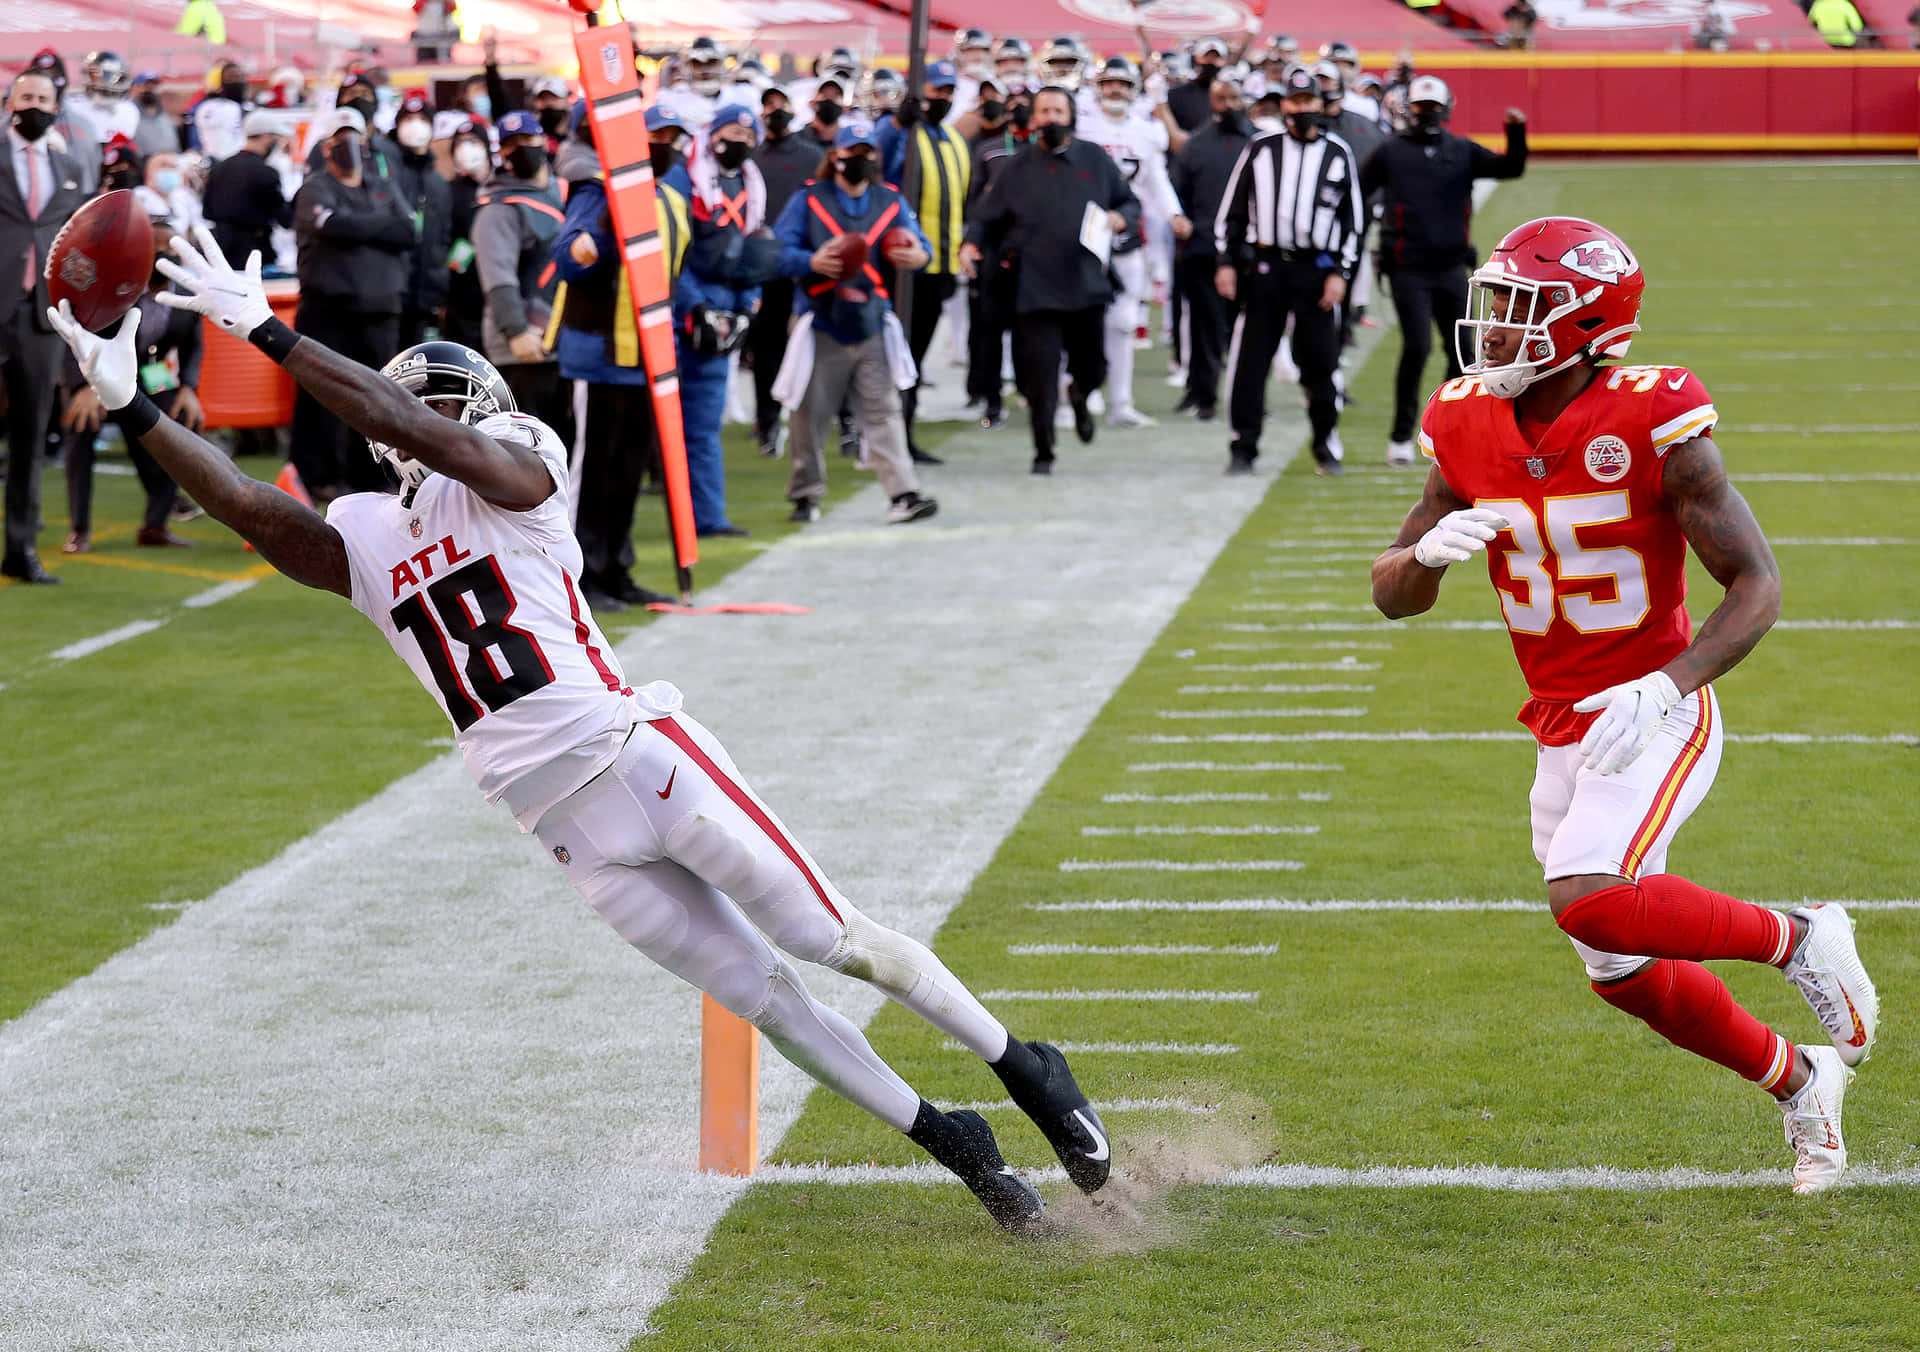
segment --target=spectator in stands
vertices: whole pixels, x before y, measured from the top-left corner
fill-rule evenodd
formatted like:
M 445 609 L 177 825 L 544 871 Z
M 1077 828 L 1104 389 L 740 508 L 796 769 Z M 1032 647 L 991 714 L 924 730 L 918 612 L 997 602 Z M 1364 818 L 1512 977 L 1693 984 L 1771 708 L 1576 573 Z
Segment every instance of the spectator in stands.
M 391 177 L 400 159 L 399 146 L 375 128 L 377 105 L 376 89 L 368 75 L 360 71 L 349 71 L 343 76 L 335 97 L 335 109 L 350 109 L 358 113 L 368 130 L 364 170 L 371 175 Z M 306 164 L 308 174 L 321 172 L 325 152 L 322 143 L 316 141 L 309 151 Z
M 930 259 L 911 282 L 911 308 L 905 319 L 909 348 L 916 367 L 922 367 L 944 304 L 956 293 L 960 271 L 959 255 L 972 154 L 964 139 L 945 124 L 958 83 L 957 68 L 945 60 L 927 65 L 921 92 L 904 98 L 892 114 L 875 125 L 885 182 L 905 187 L 909 181 L 907 162 L 912 155 L 918 197 L 911 203 L 929 247 Z M 914 432 L 919 390 L 917 384 L 902 393 L 903 415 L 909 454 L 916 464 L 941 464 L 940 458 L 926 453 L 916 444 Z
M 499 70 L 496 38 L 490 33 L 482 39 L 485 98 L 490 117 L 495 120 L 523 107 L 529 108 L 536 116 L 548 141 L 549 154 L 556 157 L 570 125 L 571 93 L 565 80 L 555 76 L 538 76 L 527 85 L 525 102 L 515 97 Z
M 67 151 L 49 144 L 49 135 L 59 115 L 58 95 L 51 73 L 32 66 L 14 77 L 7 94 L 8 128 L 0 143 L 0 380 L 5 384 L 8 455 L 4 503 L 4 552 L 0 554 L 0 575 L 31 583 L 56 583 L 61 579 L 44 571 L 35 552 L 40 518 L 40 463 L 55 403 L 62 345 L 46 320 L 47 292 L 42 265 L 56 235 L 88 196 L 79 162 Z
M 905 341 L 875 258 L 887 233 L 896 228 L 908 231 L 916 243 L 888 260 L 897 269 L 923 265 L 929 256 L 910 205 L 895 188 L 880 181 L 877 138 L 869 123 L 849 118 L 840 125 L 830 159 L 831 172 L 796 194 L 774 226 L 783 273 L 798 280 L 794 301 L 802 316 L 781 375 L 781 391 L 793 410 L 790 444 L 791 474 L 786 497 L 794 504 L 790 520 L 801 523 L 817 520 L 826 488 L 825 445 L 843 400 L 852 399 L 872 464 L 890 501 L 888 521 L 900 525 L 935 514 L 937 502 L 920 494 L 916 471 L 907 453 L 898 389 L 907 379 Z M 869 240 L 867 261 L 849 272 L 834 240 L 855 233 Z
M 1507 23 L 1507 29 L 1497 40 L 1497 44 L 1510 50 L 1528 50 L 1532 47 L 1533 35 L 1538 19 L 1537 11 L 1530 0 L 1514 0 L 1502 12 L 1502 19 Z
M 1415 76 L 1408 90 L 1411 124 L 1406 131 L 1384 142 L 1361 167 L 1360 182 L 1365 193 L 1384 192 L 1379 254 L 1379 270 L 1390 284 L 1404 344 L 1396 374 L 1394 411 L 1386 457 L 1390 466 L 1414 463 L 1413 434 L 1424 388 L 1422 376 L 1436 327 L 1443 341 L 1448 379 L 1462 373 L 1454 326 L 1465 315 L 1468 267 L 1473 255 L 1469 234 L 1473 182 L 1480 178 L 1510 179 L 1522 176 L 1527 158 L 1526 117 L 1518 108 L 1506 110 L 1506 151 L 1501 155 L 1444 129 L 1453 104 L 1449 88 L 1437 76 Z
M 1909 41 L 1911 47 L 1916 50 L 1920 50 L 1920 6 L 1916 6 L 1906 17 L 1911 31 Z
M 765 136 L 752 155 L 766 186 L 766 220 L 777 220 L 792 196 L 818 175 L 827 149 L 811 125 L 794 129 L 790 99 L 784 90 L 774 85 L 760 94 Z M 784 357 L 793 310 L 793 280 L 781 275 L 762 284 L 761 303 L 748 337 L 755 390 L 756 435 L 764 456 L 773 457 L 782 453 L 784 434 L 780 406 L 771 389 Z
M 216 87 L 194 106 L 191 122 L 191 146 L 215 162 L 237 153 L 244 143 L 243 122 L 248 106 L 248 72 L 245 64 L 229 58 L 219 63 L 215 71 Z
M 1378 119 L 1378 104 L 1374 103 L 1372 113 L 1356 112 L 1349 108 L 1343 69 L 1332 61 L 1320 61 L 1311 69 L 1322 94 L 1322 119 L 1325 130 L 1343 139 L 1353 152 L 1355 165 L 1362 165 L 1386 138 Z M 1371 297 L 1373 269 L 1363 246 L 1359 267 L 1352 280 L 1353 285 L 1341 309 L 1340 341 L 1342 350 L 1351 345 L 1355 323 L 1364 316 Z M 1365 203 L 1365 218 L 1370 226 L 1381 204 L 1377 193 Z
M 475 267 L 471 234 L 479 193 L 493 172 L 490 144 L 485 126 L 465 117 L 455 125 L 449 137 L 449 156 L 455 172 L 450 184 L 450 232 L 452 239 L 447 259 L 450 278 L 442 332 L 445 337 L 477 350 L 483 346 L 484 297 Z
M 86 87 L 84 112 L 92 123 L 95 139 L 103 145 L 117 135 L 132 139 L 139 125 L 139 112 L 128 96 L 132 85 L 132 76 L 123 58 L 111 51 L 94 51 L 88 55 L 82 69 Z
M 1733 25 L 1720 0 L 1706 0 L 1692 35 L 1696 49 L 1723 53 L 1728 51 L 1733 33 Z
M 822 158 L 835 139 L 838 124 L 846 110 L 851 91 L 847 82 L 840 76 L 830 72 L 818 80 L 809 98 L 812 118 L 806 129 L 823 147 Z
M 1214 283 L 1219 260 L 1211 222 L 1215 221 L 1236 163 L 1251 134 L 1239 85 L 1229 77 L 1218 77 L 1208 90 L 1214 121 L 1194 133 L 1172 159 L 1169 176 L 1175 191 L 1190 213 L 1190 218 L 1204 224 L 1178 245 L 1175 282 L 1185 300 L 1188 319 L 1187 391 L 1179 407 L 1192 410 L 1197 421 L 1210 422 L 1217 418 L 1218 397 L 1231 314 Z
M 631 576 L 635 506 L 647 471 L 659 463 L 652 391 L 642 359 L 635 309 L 612 220 L 605 186 L 583 102 L 575 106 L 577 126 L 557 166 L 569 189 L 565 221 L 552 249 L 558 271 L 556 352 L 561 379 L 584 384 L 571 497 L 575 505 L 575 530 L 582 552 L 581 584 L 589 605 L 595 612 L 673 599 L 639 586 Z M 656 178 L 654 188 L 660 240 L 670 288 L 684 258 L 689 236 L 687 199 L 678 189 Z
M 1013 273 L 1000 268 L 997 254 L 983 252 L 983 258 L 968 280 L 968 358 L 967 395 L 983 404 L 980 425 L 984 430 L 996 430 L 1006 422 L 1003 399 L 1003 350 L 1014 319 Z M 998 76 L 981 84 L 978 110 L 980 129 L 971 140 L 971 160 L 966 219 L 973 220 L 994 178 L 1026 144 L 1032 96 L 1023 84 L 1000 89 Z
M 131 140 L 123 136 L 117 136 L 103 148 L 100 178 L 100 188 L 102 192 L 122 190 L 133 191 L 144 184 L 145 157 L 139 152 Z
M 134 192 L 151 220 L 164 223 L 167 238 L 174 233 L 186 233 L 204 221 L 200 197 L 188 186 L 179 154 L 160 152 L 146 158 L 143 168 L 143 184 Z
M 547 152 L 545 134 L 536 115 L 523 109 L 502 115 L 499 125 L 502 164 L 479 194 L 471 238 L 484 301 L 484 352 L 505 378 L 519 407 L 548 423 L 568 445 L 573 440 L 569 391 L 561 384 L 554 359 L 543 339 L 550 317 L 555 284 L 552 245 L 564 219 L 560 195 Z
M 1088 398 L 1105 381 L 1104 312 L 1114 293 L 1107 266 L 1080 242 L 1089 207 L 1103 213 L 1114 235 L 1139 227 L 1141 207 L 1118 167 L 1098 144 L 1073 137 L 1074 97 L 1063 89 L 1048 86 L 1035 96 L 1031 117 L 1032 140 L 997 177 L 964 236 L 963 257 L 970 270 L 977 270 L 985 253 L 998 253 L 1001 269 L 1014 268 L 1014 352 L 1018 386 L 1028 401 L 1034 450 L 1033 474 L 1050 475 L 1054 460 L 1054 414 L 1058 405 L 1061 358 L 1065 353 L 1076 434 L 1083 443 L 1092 441 L 1095 429 Z
M 431 149 L 433 109 L 424 89 L 411 89 L 400 98 L 395 125 L 396 159 L 391 172 L 400 196 L 412 215 L 418 238 L 411 257 L 407 290 L 401 314 L 399 345 L 402 349 L 441 334 L 450 276 L 447 263 L 451 242 L 452 201 L 450 183 L 441 175 Z
M 1807 11 L 1808 20 L 1830 47 L 1843 49 L 1878 45 L 1852 0 L 1813 0 Z
M 158 405 L 161 412 L 197 432 L 206 421 L 197 396 L 202 346 L 202 318 L 197 314 L 160 305 L 154 298 L 167 282 L 157 270 L 134 311 L 141 391 Z M 62 386 L 75 390 L 62 416 L 62 454 L 65 466 L 71 530 L 61 548 L 65 554 L 89 552 L 95 440 L 106 412 L 69 352 Z M 135 544 L 144 547 L 190 548 L 193 542 L 170 531 L 168 522 L 178 496 L 175 483 L 136 439 L 128 440 L 127 451 L 147 497 Z M 154 223 L 157 236 L 165 223 L 157 219 Z
M 203 212 L 227 261 L 237 269 L 244 269 L 248 255 L 257 250 L 267 265 L 275 256 L 271 238 L 274 227 L 291 227 L 294 209 L 283 193 L 280 172 L 267 162 L 284 135 L 284 126 L 278 114 L 260 109 L 247 114 L 243 124 L 244 141 L 242 149 L 214 166 L 209 175 L 203 201 Z
M 325 171 L 310 174 L 293 200 L 300 298 L 294 329 L 366 365 L 379 368 L 398 350 L 399 317 L 416 236 L 411 218 L 391 179 L 366 173 L 367 127 L 357 108 L 335 108 L 319 124 Z M 348 491 L 379 489 L 384 482 L 381 464 L 368 455 L 358 436 L 303 390 L 297 395 L 292 423 L 291 458 L 314 500 L 327 501 Z
M 178 122 L 164 109 L 158 73 L 144 70 L 136 76 L 132 89 L 132 98 L 139 115 L 137 126 L 133 138 L 136 147 L 142 156 L 160 151 L 177 152 L 181 149 Z

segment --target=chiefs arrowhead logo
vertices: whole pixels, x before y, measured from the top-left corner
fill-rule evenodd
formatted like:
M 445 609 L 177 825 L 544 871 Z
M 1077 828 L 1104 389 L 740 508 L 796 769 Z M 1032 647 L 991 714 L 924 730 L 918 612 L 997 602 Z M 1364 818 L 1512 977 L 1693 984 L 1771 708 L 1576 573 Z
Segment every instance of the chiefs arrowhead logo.
M 1609 241 L 1594 241 L 1577 245 L 1565 252 L 1559 259 L 1560 265 L 1576 273 L 1607 283 L 1615 283 L 1639 270 L 1637 262 L 1623 247 Z

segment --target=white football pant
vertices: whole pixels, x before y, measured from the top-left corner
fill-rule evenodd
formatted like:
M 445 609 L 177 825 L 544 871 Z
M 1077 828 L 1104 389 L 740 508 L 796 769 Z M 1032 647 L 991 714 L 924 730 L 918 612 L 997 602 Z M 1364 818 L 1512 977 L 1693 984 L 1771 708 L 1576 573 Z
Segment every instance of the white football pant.
M 1107 380 L 1109 409 L 1115 413 L 1133 408 L 1133 358 L 1135 333 L 1150 295 L 1147 259 L 1143 248 L 1112 257 L 1112 269 L 1121 289 L 1105 310 L 1104 348 L 1108 369 Z

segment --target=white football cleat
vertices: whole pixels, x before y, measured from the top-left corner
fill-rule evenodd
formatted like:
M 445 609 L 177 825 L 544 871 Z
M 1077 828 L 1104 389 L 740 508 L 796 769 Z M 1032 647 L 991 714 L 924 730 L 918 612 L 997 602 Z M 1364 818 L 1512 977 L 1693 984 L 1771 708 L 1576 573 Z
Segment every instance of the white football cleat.
M 1852 919 L 1841 905 L 1830 903 L 1793 909 L 1788 916 L 1805 923 L 1808 931 L 1783 968 L 1784 976 L 1798 988 L 1827 1033 L 1840 1059 L 1848 1066 L 1857 1066 L 1870 1057 L 1875 1039 L 1879 1009 L 1878 994 L 1857 953 Z
M 1145 429 L 1157 426 L 1156 420 L 1132 407 L 1116 409 L 1107 416 L 1107 424 L 1110 428 L 1121 429 Z
M 1394 441 L 1390 440 L 1386 449 L 1385 462 L 1391 466 L 1411 466 L 1414 462 L 1414 443 L 1410 441 Z
M 1781 1103 L 1786 1143 L 1796 1151 L 1793 1192 L 1804 1195 L 1821 1192 L 1833 1186 L 1846 1170 L 1847 1154 L 1840 1131 L 1844 1093 L 1854 1073 L 1832 1048 L 1801 1046 L 1799 1050 L 1811 1067 L 1811 1075 L 1800 1091 Z

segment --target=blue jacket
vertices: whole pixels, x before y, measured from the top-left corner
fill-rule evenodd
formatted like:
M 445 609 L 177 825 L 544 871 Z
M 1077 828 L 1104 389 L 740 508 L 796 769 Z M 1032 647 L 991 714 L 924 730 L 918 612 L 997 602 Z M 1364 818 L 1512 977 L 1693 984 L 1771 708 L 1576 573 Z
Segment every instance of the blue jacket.
M 812 276 L 811 259 L 816 246 L 817 219 L 807 204 L 814 193 L 828 194 L 841 215 L 853 222 L 861 222 L 887 209 L 885 204 L 898 204 L 898 215 L 889 228 L 899 227 L 910 230 L 925 250 L 926 238 L 910 206 L 896 191 L 883 185 L 872 185 L 860 196 L 850 196 L 833 181 L 816 181 L 791 197 L 772 230 L 781 247 L 780 267 L 782 275 L 802 280 L 794 292 L 794 314 L 803 314 L 815 310 L 804 280 Z M 830 322 L 825 314 L 815 312 L 814 330 L 843 343 L 863 341 L 866 336 Z M 877 244 L 872 251 L 872 262 L 880 265 Z
M 604 384 L 645 385 L 648 379 L 637 351 L 638 339 L 618 247 L 609 215 L 604 181 L 597 177 L 574 181 L 564 221 L 551 255 L 564 291 L 555 349 L 562 378 Z M 667 178 L 655 186 L 661 237 L 672 285 L 686 250 L 685 205 Z M 599 255 L 593 263 L 585 266 L 571 258 L 572 241 L 584 234 L 593 240 Z M 618 359 L 619 339 L 634 356 L 631 362 Z
M 691 181 L 684 166 L 676 164 L 664 181 L 681 180 L 693 210 L 691 243 L 673 293 L 673 311 L 676 321 L 683 319 L 697 305 L 704 304 L 707 308 L 747 313 L 758 308 L 761 288 L 758 282 L 743 285 L 739 260 L 744 239 L 738 225 L 702 219 L 700 205 L 694 202 Z

